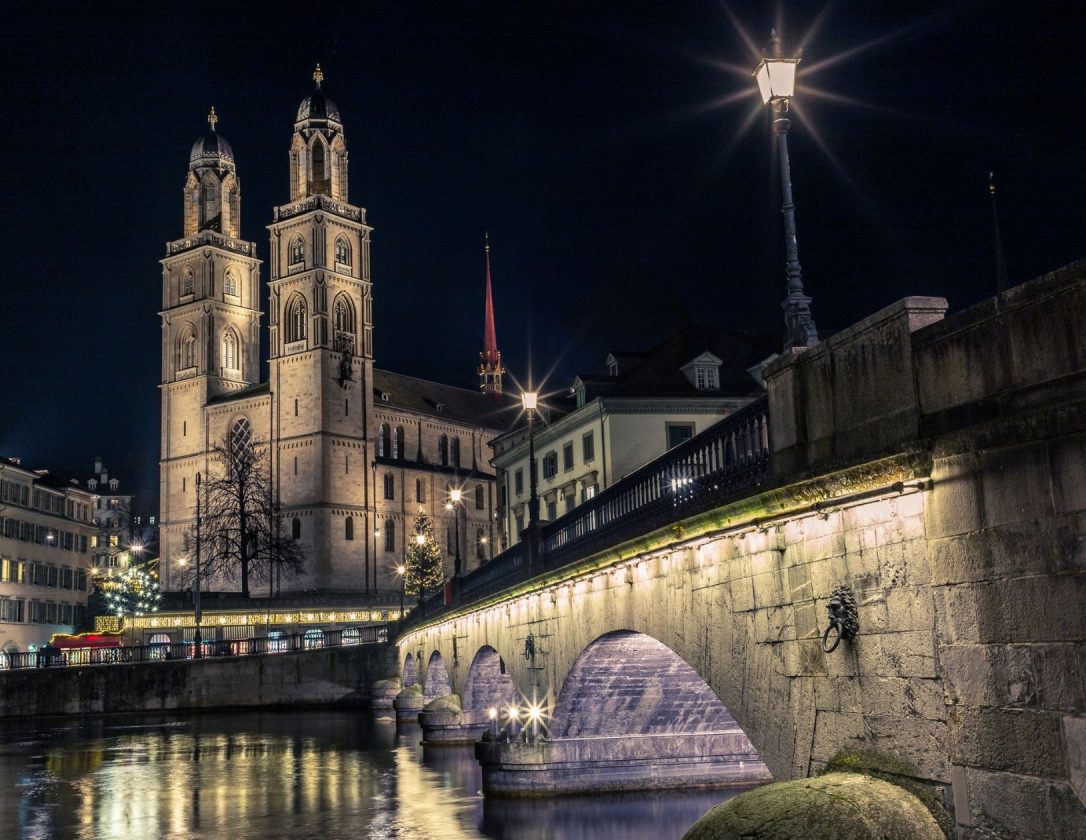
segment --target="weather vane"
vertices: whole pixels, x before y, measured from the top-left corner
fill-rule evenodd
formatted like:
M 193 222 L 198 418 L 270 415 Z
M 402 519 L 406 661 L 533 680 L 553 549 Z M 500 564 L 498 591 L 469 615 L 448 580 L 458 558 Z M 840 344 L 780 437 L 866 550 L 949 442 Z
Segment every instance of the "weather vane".
M 207 120 L 210 126 L 212 131 L 214 131 L 219 118 L 215 111 L 214 105 L 212 106 L 208 115 Z
M 317 63 L 312 77 L 316 84 L 319 89 L 324 79 L 324 75 L 319 63 Z

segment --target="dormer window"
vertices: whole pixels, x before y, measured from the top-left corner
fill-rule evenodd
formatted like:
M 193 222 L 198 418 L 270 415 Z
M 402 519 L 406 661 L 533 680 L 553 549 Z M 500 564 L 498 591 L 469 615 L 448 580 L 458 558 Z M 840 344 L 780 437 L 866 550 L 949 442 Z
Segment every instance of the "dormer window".
M 693 386 L 700 391 L 715 391 L 720 389 L 719 369 L 723 361 L 711 353 L 706 351 L 683 366 L 681 370 Z
M 445 410 L 445 404 L 440 402 L 435 404 L 435 408 L 438 413 L 443 413 Z
M 695 369 L 695 387 L 699 390 L 719 390 L 718 372 L 716 367 L 708 366 L 697 366 Z
M 380 398 L 382 402 L 389 402 L 391 397 L 390 393 L 384 391 L 380 393 Z

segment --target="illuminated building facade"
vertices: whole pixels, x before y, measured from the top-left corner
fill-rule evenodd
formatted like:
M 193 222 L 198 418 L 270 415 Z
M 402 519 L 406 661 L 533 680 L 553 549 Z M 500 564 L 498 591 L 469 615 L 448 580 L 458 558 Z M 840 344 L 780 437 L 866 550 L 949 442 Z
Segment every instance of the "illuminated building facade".
M 86 622 L 91 561 L 90 541 L 97 529 L 94 521 L 95 495 L 73 483 L 42 471 L 33 471 L 12 460 L 0 458 L 0 654 L 22 652 L 43 646 L 54 633 L 69 633 Z
M 196 474 L 216 469 L 214 445 L 239 435 L 268 450 L 272 478 L 286 531 L 303 543 L 306 572 L 279 585 L 280 592 L 380 592 L 399 595 L 395 568 L 405 557 L 407 533 L 419 506 L 432 515 L 452 570 L 454 515 L 460 515 L 460 552 L 467 570 L 490 557 L 497 504 L 486 443 L 504 423 L 500 398 L 374 368 L 373 282 L 370 260 L 371 228 L 364 208 L 349 203 L 345 132 L 338 108 L 324 91 L 318 66 L 315 89 L 299 105 L 289 150 L 289 201 L 274 209 L 270 232 L 269 379 L 260 381 L 261 318 L 260 267 L 255 244 L 241 239 L 239 180 L 232 148 L 216 129 L 217 114 L 209 114 L 209 130 L 193 145 L 184 190 L 183 237 L 169 243 L 163 261 L 160 510 L 161 569 L 165 588 L 178 588 L 182 575 L 179 561 L 189 560 L 196 507 Z M 445 508 L 452 487 L 464 490 L 459 511 Z

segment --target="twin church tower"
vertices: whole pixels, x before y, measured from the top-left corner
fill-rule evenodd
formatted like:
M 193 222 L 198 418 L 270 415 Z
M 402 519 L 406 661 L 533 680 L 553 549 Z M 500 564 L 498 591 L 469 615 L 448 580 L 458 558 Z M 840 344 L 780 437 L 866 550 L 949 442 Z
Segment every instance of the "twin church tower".
M 399 592 L 395 569 L 405 555 L 411 520 L 420 506 L 435 518 L 435 532 L 452 558 L 458 531 L 464 570 L 473 568 L 501 549 L 495 521 L 496 497 L 487 441 L 509 423 L 501 388 L 503 370 L 496 340 L 487 243 L 484 349 L 480 356 L 478 393 L 374 368 L 371 233 L 364 210 L 348 201 L 348 156 L 340 111 L 324 91 L 319 64 L 313 76 L 316 87 L 298 107 L 290 150 L 290 202 L 274 208 L 270 230 L 269 329 L 269 380 L 260 382 L 261 318 L 260 264 L 254 243 L 241 239 L 239 182 L 233 150 L 216 128 L 218 117 L 211 109 L 208 132 L 193 144 L 184 189 L 183 237 L 168 243 L 163 261 L 160 503 L 162 579 L 166 588 L 176 590 L 193 549 L 191 537 L 196 505 L 196 475 L 219 469 L 214 446 L 243 440 L 268 449 L 272 482 L 278 494 L 285 530 L 301 542 L 306 556 L 306 573 L 277 583 L 276 591 Z M 445 507 L 451 487 L 461 488 L 464 502 L 450 510 Z M 254 595 L 273 590 L 267 582 L 253 585 Z

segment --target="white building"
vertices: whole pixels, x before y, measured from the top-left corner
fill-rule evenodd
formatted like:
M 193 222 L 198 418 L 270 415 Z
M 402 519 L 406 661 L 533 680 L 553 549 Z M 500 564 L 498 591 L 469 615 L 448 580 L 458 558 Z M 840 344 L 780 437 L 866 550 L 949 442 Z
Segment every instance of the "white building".
M 95 458 L 93 476 L 86 481 L 86 488 L 97 495 L 94 518 L 98 530 L 91 538 L 91 552 L 94 566 L 104 569 L 112 568 L 122 564 L 133 538 L 133 521 L 132 516 L 133 496 L 120 493 L 120 482 L 118 478 L 109 474 L 100 457 Z
M 90 588 L 89 571 L 91 566 L 90 539 L 97 531 L 93 516 L 96 497 L 73 481 L 69 482 L 42 471 L 37 472 L 21 466 L 17 461 L 0 458 L 0 632 L 0 653 L 20 652 L 42 647 L 54 633 L 71 633 L 86 622 L 87 601 Z
M 566 400 L 553 401 L 534 428 L 540 520 L 555 520 L 676 445 L 701 432 L 763 394 L 759 373 L 762 364 L 771 355 L 778 338 L 692 325 L 646 352 L 612 352 L 606 359 L 607 375 L 577 375 Z M 499 478 L 499 507 L 505 546 L 517 543 L 527 522 L 530 491 L 529 446 L 526 424 L 522 424 L 490 441 Z

